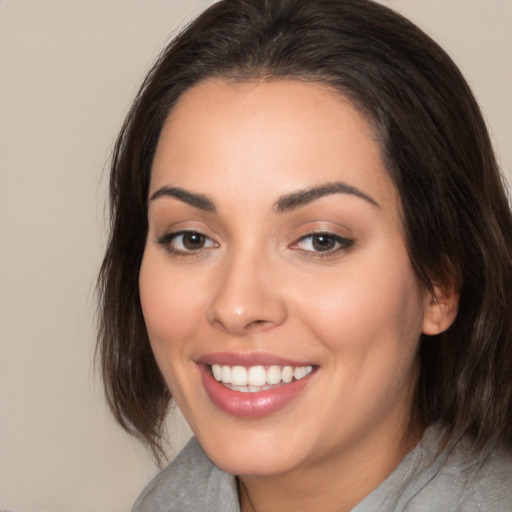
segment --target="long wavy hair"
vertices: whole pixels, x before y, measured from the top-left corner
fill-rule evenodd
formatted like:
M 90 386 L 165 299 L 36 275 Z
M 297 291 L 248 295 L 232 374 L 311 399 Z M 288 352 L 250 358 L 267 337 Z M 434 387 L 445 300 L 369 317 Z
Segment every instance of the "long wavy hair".
M 425 426 L 442 421 L 450 438 L 470 434 L 479 448 L 491 442 L 512 442 L 512 350 L 511 277 L 512 221 L 507 198 L 483 118 L 468 85 L 448 55 L 415 25 L 386 7 L 367 0 L 221 0 L 201 14 L 165 48 L 144 81 L 119 134 L 112 159 L 110 181 L 110 236 L 98 281 L 99 303 L 99 329 L 97 349 L 108 403 L 119 424 L 148 445 L 157 459 L 162 455 L 162 430 L 171 397 L 151 351 L 139 299 L 138 276 L 147 234 L 147 200 L 152 162 L 164 121 L 185 90 L 211 77 L 237 81 L 291 79 L 327 84 L 349 99 L 368 121 L 380 145 L 382 159 L 401 197 L 404 230 L 410 258 L 420 283 L 432 289 L 434 283 L 450 283 L 460 290 L 459 313 L 454 323 L 445 333 L 420 339 L 420 374 L 411 418 Z

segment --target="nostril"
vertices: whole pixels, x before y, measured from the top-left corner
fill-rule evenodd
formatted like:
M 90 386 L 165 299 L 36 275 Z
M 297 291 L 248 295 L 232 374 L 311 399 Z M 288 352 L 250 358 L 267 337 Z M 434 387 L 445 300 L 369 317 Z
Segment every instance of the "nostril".
M 265 320 L 260 319 L 249 322 L 245 328 L 245 330 L 249 330 L 252 328 L 265 328 L 265 327 L 273 325 L 272 322 Z

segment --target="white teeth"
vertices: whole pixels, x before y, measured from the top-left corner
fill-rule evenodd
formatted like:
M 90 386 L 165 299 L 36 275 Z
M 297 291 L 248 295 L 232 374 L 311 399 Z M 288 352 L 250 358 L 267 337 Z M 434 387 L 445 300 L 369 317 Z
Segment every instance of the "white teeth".
M 222 374 L 221 379 L 223 383 L 231 383 L 231 367 L 227 366 L 222 366 L 221 369 Z
M 218 381 L 222 381 L 222 373 L 223 375 L 222 367 L 219 365 L 212 365 L 212 371 L 214 378 Z
M 248 382 L 247 382 L 249 386 L 261 386 L 267 384 L 267 378 L 265 368 L 262 366 L 254 366 L 249 368 L 248 375 Z
M 281 369 L 279 366 L 273 365 L 275 366 L 270 366 L 266 373 L 267 375 L 267 383 L 272 385 L 277 384 L 281 381 L 282 374 Z
M 294 369 L 294 373 L 293 374 L 295 379 L 298 380 L 306 376 L 306 368 L 304 367 L 298 367 Z
M 231 369 L 231 384 L 237 386 L 247 386 L 247 371 L 245 367 L 239 366 L 233 366 Z
M 213 364 L 211 366 L 213 375 L 216 380 L 225 384 L 233 390 L 245 392 L 257 392 L 268 386 L 279 384 L 280 382 L 289 383 L 295 378 L 295 380 L 300 380 L 312 372 L 313 366 L 292 367 L 288 366 L 283 367 L 275 365 L 270 366 L 266 370 L 264 366 L 254 366 L 247 368 L 240 366 L 232 366 Z
M 282 374 L 282 378 L 283 382 L 288 383 L 292 381 L 293 377 L 293 368 L 289 366 L 287 366 L 283 368 Z

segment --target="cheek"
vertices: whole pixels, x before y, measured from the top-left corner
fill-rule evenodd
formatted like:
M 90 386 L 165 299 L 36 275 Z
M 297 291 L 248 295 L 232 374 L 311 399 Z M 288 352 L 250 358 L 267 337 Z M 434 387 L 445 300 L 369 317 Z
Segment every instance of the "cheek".
M 169 350 L 174 345 L 179 345 L 180 340 L 184 340 L 194 335 L 198 325 L 198 319 L 202 314 L 202 299 L 198 289 L 194 284 L 194 280 L 181 273 L 172 272 L 170 265 L 159 255 L 148 249 L 144 255 L 141 266 L 139 280 L 140 299 L 148 333 L 155 352 L 159 351 L 159 345 L 165 345 Z
M 303 289 L 299 296 L 304 298 L 302 305 L 302 315 L 320 338 L 334 350 L 341 349 L 360 351 L 374 350 L 386 352 L 393 345 L 395 350 L 414 350 L 420 335 L 423 317 L 423 298 L 408 259 L 398 257 L 392 265 L 383 266 L 377 262 L 370 262 L 357 269 L 346 269 L 337 276 L 328 275 L 309 284 L 307 294 Z

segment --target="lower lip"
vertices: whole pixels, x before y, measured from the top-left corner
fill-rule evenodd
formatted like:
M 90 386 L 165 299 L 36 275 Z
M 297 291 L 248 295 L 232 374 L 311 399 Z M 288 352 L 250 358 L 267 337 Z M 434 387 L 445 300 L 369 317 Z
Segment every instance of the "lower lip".
M 218 408 L 227 413 L 235 416 L 247 418 L 257 418 L 271 414 L 283 408 L 297 396 L 302 391 L 309 381 L 314 372 L 301 379 L 267 390 L 256 392 L 241 392 L 232 390 L 227 388 L 214 379 L 207 366 L 203 364 L 199 364 L 203 384 L 206 391 L 211 400 Z

